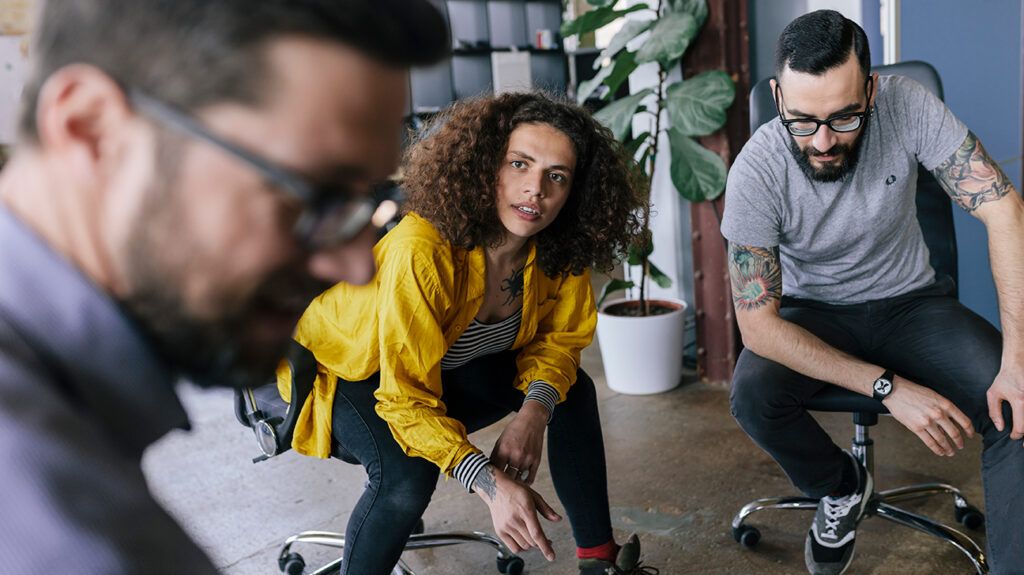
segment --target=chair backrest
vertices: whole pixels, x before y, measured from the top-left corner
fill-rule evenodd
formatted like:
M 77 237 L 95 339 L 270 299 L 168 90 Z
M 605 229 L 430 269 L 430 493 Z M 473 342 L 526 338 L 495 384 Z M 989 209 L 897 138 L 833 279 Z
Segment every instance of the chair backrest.
M 931 173 L 919 166 L 916 201 L 917 218 L 930 254 L 930 262 L 937 275 L 948 275 L 956 282 L 958 278 L 957 252 L 951 200 Z M 930 64 L 920 61 L 908 61 L 890 65 L 876 67 L 871 70 L 882 75 L 901 75 L 914 79 L 942 99 L 943 95 L 941 81 L 936 71 Z M 770 86 L 770 77 L 756 83 L 750 92 L 750 129 L 752 134 L 763 124 L 777 117 L 778 113 Z
M 317 364 L 312 352 L 293 340 L 289 347 L 286 358 L 291 372 L 291 396 L 287 402 L 279 395 L 276 379 L 258 387 L 235 390 L 234 412 L 237 420 L 245 426 L 253 430 L 262 454 L 253 461 L 259 462 L 289 450 L 299 413 L 307 398 L 312 391 L 317 371 Z

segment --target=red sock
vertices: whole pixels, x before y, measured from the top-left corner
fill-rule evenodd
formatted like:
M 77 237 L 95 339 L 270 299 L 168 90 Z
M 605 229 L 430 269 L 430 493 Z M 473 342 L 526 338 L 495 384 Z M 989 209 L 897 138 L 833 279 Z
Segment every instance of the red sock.
M 620 548 L 613 539 L 599 546 L 583 548 L 585 547 L 577 547 L 577 557 L 580 559 L 598 559 L 614 563 L 618 552 Z

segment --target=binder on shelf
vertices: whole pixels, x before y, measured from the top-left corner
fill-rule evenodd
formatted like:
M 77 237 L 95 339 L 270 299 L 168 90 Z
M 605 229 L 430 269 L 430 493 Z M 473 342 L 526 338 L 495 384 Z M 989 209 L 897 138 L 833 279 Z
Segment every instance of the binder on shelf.
M 513 51 L 509 52 L 491 52 L 491 65 L 493 76 L 493 85 L 494 93 L 498 94 L 506 92 L 527 91 L 533 88 L 531 69 L 531 56 L 529 52 Z

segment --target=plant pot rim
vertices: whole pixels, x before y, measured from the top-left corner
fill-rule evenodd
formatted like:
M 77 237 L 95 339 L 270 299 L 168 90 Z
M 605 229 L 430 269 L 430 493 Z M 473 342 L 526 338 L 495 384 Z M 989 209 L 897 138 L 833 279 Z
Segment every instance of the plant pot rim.
M 598 310 L 598 314 L 617 318 L 642 319 L 667 316 L 685 312 L 688 306 L 686 302 L 677 298 L 666 297 L 648 298 L 648 303 L 665 303 L 679 307 L 667 313 L 654 316 L 624 316 L 608 314 L 605 310 L 614 305 L 630 302 L 639 302 L 639 300 L 634 298 L 618 298 L 606 301 Z

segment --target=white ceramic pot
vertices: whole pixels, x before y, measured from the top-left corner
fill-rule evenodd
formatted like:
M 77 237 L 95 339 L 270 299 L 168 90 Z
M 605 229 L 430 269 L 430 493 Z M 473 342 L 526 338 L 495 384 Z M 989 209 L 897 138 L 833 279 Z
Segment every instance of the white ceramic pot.
M 605 302 L 598 313 L 597 333 L 607 384 L 614 391 L 625 394 L 642 395 L 661 393 L 675 388 L 680 382 L 682 371 L 686 302 L 674 299 L 650 300 L 664 302 L 679 308 L 665 314 L 643 317 L 609 315 L 604 311 L 615 304 L 631 301 L 626 299 Z

